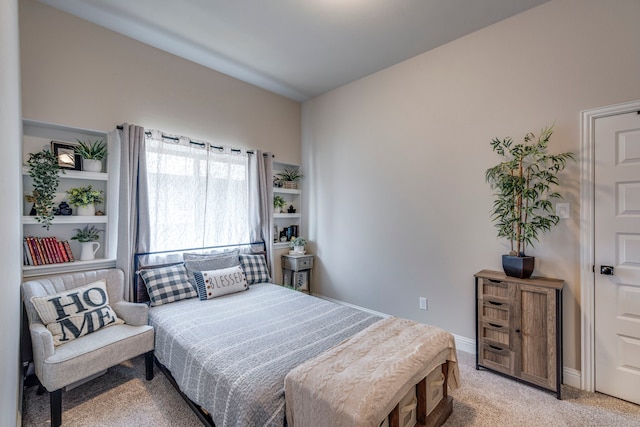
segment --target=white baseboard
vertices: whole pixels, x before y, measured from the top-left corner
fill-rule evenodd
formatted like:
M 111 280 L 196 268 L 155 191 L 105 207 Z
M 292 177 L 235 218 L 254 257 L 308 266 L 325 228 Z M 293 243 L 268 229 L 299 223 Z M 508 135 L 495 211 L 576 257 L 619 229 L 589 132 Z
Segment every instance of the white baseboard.
M 581 389 L 581 371 L 566 367 L 563 367 L 563 384 L 579 389 Z
M 457 335 L 454 334 L 454 337 L 456 345 L 456 349 L 468 353 L 475 355 L 476 353 L 476 340 Z

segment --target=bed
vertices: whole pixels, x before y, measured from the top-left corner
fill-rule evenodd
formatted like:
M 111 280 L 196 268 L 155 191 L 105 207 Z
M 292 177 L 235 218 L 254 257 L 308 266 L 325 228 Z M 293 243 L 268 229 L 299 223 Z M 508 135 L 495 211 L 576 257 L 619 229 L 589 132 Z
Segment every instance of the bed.
M 149 321 L 155 330 L 155 356 L 157 364 L 205 424 L 219 426 L 284 426 L 294 424 L 290 411 L 297 403 L 285 397 L 285 377 L 300 390 L 290 394 L 302 403 L 304 384 L 298 381 L 299 377 L 310 381 L 312 372 L 299 370 L 318 368 L 323 359 L 327 366 L 339 359 L 328 360 L 329 350 L 342 349 L 356 338 L 371 337 L 370 331 L 388 321 L 379 315 L 332 302 L 260 280 L 249 284 L 248 289 L 205 300 L 194 297 L 150 307 Z M 428 331 L 440 334 L 437 355 L 429 360 L 428 372 L 412 373 L 410 387 L 396 387 L 394 399 L 411 391 L 416 398 L 404 397 L 405 407 L 411 408 L 415 420 L 427 425 L 439 425 L 445 421 L 452 408 L 451 399 L 445 394 L 453 370 L 457 382 L 457 369 L 453 337 L 436 327 Z M 140 279 L 145 271 L 156 271 L 182 265 L 184 252 L 194 254 L 192 250 L 170 252 L 137 254 L 135 258 L 136 274 L 134 281 L 135 294 L 140 302 L 147 299 L 145 281 Z M 258 257 L 265 250 L 262 243 L 200 249 L 198 255 L 204 257 L 215 252 L 215 256 L 233 251 Z M 440 402 L 428 411 L 425 407 L 426 395 L 435 393 L 429 389 L 428 374 L 439 383 Z M 403 405 L 393 404 L 388 416 L 382 417 L 376 425 L 391 421 L 391 425 L 401 425 Z M 299 416 L 296 425 L 311 425 Z M 327 390 L 328 402 L 336 390 Z M 334 378 L 344 378 L 345 369 Z M 311 399 L 321 399 L 317 394 Z

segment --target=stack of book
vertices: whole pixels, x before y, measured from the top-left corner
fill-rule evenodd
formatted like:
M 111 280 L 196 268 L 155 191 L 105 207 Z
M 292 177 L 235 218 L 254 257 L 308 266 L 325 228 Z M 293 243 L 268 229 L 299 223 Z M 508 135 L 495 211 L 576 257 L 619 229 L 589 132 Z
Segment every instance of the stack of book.
M 23 264 L 27 266 L 34 266 L 59 263 L 73 262 L 74 258 L 68 241 L 59 241 L 54 237 L 25 237 L 23 240 L 24 249 Z

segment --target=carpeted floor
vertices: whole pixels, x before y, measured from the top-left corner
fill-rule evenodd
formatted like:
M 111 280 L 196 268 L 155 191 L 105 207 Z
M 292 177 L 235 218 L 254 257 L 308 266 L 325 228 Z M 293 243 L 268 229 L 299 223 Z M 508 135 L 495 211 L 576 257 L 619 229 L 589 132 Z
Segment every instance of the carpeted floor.
M 450 393 L 454 399 L 453 413 L 445 424 L 446 427 L 465 426 L 565 426 L 640 427 L 640 406 L 597 393 L 587 393 L 563 385 L 563 401 L 557 400 L 554 395 L 483 370 L 475 371 L 475 356 L 464 352 L 458 352 L 462 387 Z M 111 427 L 146 426 L 161 427 L 165 426 L 196 427 L 202 425 L 163 375 L 157 368 L 155 378 L 150 382 L 144 381 L 144 358 L 140 357 L 111 369 L 104 375 L 74 389 L 63 393 L 63 427 L 107 426 Z M 40 396 L 36 395 L 37 387 L 31 387 L 24 391 L 23 426 L 49 426 L 49 397 L 47 393 Z

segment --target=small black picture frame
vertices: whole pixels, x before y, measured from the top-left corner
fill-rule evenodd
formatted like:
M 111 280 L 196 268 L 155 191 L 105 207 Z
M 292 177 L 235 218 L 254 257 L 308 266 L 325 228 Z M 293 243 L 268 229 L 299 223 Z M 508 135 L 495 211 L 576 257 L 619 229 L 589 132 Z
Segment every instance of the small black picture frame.
M 65 143 L 66 142 L 51 141 L 52 149 L 58 160 L 58 165 L 60 168 L 74 170 L 81 170 L 81 156 L 75 153 L 73 144 Z

